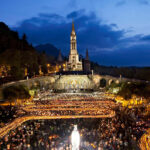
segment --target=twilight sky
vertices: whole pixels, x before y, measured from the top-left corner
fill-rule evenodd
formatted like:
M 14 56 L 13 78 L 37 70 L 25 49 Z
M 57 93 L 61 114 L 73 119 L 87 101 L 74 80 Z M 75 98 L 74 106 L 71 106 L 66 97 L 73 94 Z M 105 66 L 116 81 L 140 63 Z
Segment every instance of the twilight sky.
M 150 66 L 150 0 L 0 0 L 0 21 L 3 21 L 13 29 L 18 31 L 21 36 L 24 33 L 26 33 L 29 42 L 35 45 L 39 44 L 50 43 L 61 49 L 64 54 L 68 54 L 69 50 L 71 26 L 72 20 L 74 20 L 77 37 L 78 50 L 80 54 L 84 55 L 87 47 L 89 51 L 90 59 L 91 59 L 103 65 L 131 66 Z

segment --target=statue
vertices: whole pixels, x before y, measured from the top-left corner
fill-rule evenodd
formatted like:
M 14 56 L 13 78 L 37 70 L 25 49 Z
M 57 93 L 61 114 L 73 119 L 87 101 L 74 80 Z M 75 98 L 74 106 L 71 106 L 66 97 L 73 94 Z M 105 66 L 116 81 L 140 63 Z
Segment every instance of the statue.
M 77 129 L 77 125 L 74 125 L 74 130 L 72 132 L 71 136 L 72 150 L 79 150 L 80 140 L 80 135 L 78 130 Z

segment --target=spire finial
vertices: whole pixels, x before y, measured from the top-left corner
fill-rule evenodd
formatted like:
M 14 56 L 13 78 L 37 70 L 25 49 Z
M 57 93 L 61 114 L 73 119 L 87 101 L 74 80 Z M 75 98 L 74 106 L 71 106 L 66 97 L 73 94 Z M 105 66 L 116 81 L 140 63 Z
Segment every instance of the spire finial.
M 62 62 L 63 61 L 61 53 L 61 50 L 59 50 L 59 54 L 57 60 L 58 62 Z
M 88 49 L 86 49 L 86 60 L 89 60 L 88 51 Z
M 74 21 L 72 19 L 72 31 L 75 31 L 74 25 Z

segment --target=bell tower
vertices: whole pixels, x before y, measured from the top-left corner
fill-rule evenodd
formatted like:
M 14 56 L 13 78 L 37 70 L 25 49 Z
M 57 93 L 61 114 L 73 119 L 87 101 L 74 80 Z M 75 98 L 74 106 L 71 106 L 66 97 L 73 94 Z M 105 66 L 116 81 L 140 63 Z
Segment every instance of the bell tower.
M 86 56 L 84 60 L 84 72 L 88 73 L 91 72 L 91 68 L 90 70 L 91 67 L 88 53 L 88 48 L 86 51 Z
M 74 22 L 72 22 L 72 30 L 70 38 L 70 54 L 77 54 L 77 48 L 76 35 L 74 26 Z
M 79 61 L 79 56 L 77 50 L 77 44 L 76 35 L 75 31 L 74 22 L 72 22 L 72 29 L 70 37 L 70 49 L 69 60 L 67 64 L 67 66 L 68 70 L 73 71 L 82 71 L 82 63 L 83 62 Z

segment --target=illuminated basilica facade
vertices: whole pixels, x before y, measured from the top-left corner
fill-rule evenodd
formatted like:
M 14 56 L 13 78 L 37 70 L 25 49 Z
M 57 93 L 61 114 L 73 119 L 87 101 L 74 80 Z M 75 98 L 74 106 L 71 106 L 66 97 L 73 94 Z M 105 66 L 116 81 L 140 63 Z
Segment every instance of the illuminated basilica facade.
M 72 30 L 70 38 L 70 48 L 69 61 L 67 63 L 67 70 L 70 71 L 81 71 L 83 70 L 82 65 L 82 61 L 79 60 L 79 56 L 77 50 L 77 46 L 76 35 L 74 25 L 74 23 L 72 23 Z

